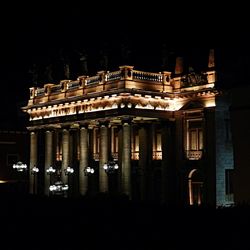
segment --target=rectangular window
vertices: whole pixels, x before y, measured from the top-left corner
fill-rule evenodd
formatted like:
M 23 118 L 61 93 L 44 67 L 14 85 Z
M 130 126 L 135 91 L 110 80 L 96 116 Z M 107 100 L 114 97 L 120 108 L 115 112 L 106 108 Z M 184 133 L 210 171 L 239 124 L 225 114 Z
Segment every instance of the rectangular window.
M 202 150 L 203 148 L 203 133 L 202 124 L 202 120 L 190 120 L 188 121 L 187 134 L 187 139 L 188 137 L 187 146 L 187 150 L 194 150 L 192 151 L 198 150 Z
M 56 161 L 62 161 L 62 133 L 58 133 L 60 132 L 56 133 Z
M 162 160 L 162 139 L 161 130 L 154 130 L 152 137 L 153 139 L 153 149 L 152 156 L 153 160 Z
M 119 148 L 118 139 L 118 131 L 116 127 L 112 127 L 111 130 L 111 152 L 112 156 L 114 159 L 118 159 L 118 146 Z
M 93 134 L 94 139 L 93 142 L 94 140 L 93 150 L 94 148 L 93 152 L 96 154 L 100 153 L 99 152 L 99 146 L 100 140 L 99 135 L 100 137 L 99 132 L 99 131 L 96 127 L 93 132 L 94 132 L 94 136 Z
M 162 145 L 161 138 L 161 134 L 157 133 L 156 141 L 157 143 L 156 151 L 162 151 Z
M 135 150 L 133 151 L 138 152 L 139 152 L 139 135 L 135 135 Z
M 139 135 L 138 130 L 134 129 L 136 130 L 133 130 L 131 141 L 131 156 L 132 160 L 139 160 Z

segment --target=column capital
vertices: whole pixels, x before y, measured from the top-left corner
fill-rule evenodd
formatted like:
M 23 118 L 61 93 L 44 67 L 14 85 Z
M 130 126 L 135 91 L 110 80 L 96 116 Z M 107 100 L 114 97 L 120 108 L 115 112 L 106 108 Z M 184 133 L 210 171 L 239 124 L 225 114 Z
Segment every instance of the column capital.
M 130 117 L 124 117 L 123 119 L 122 117 L 121 123 L 122 121 L 122 125 L 130 125 L 132 122 L 132 118 Z
M 31 127 L 27 127 L 27 129 L 30 133 L 34 133 L 39 131 L 37 130 L 39 129 Z
M 79 123 L 79 128 L 82 129 L 88 129 L 89 125 L 89 123 L 85 122 L 81 123 Z
M 45 129 L 45 133 L 52 133 L 54 131 L 51 129 Z
M 61 129 L 64 130 L 69 130 L 70 129 L 70 125 L 61 125 Z
M 108 127 L 108 126 L 110 122 L 109 120 L 101 120 L 103 121 L 99 121 L 99 122 L 100 127 L 104 127 L 102 126 L 107 127 Z
M 82 125 L 78 128 L 80 128 L 80 130 L 88 130 L 89 126 L 88 128 L 88 125 Z

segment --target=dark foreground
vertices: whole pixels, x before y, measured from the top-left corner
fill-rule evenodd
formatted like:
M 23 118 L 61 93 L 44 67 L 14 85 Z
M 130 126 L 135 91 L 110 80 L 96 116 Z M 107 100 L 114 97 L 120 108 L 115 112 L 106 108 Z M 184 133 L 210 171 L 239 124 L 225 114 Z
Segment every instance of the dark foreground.
M 129 201 L 124 197 L 112 197 L 104 195 L 100 195 L 93 198 L 70 198 L 29 196 L 24 194 L 8 195 L 1 194 L 0 224 L 1 228 L 1 249 L 108 249 L 124 250 L 135 249 L 172 249 L 250 249 L 250 207 L 246 206 L 216 209 L 210 208 L 172 208 L 156 203 L 139 203 Z

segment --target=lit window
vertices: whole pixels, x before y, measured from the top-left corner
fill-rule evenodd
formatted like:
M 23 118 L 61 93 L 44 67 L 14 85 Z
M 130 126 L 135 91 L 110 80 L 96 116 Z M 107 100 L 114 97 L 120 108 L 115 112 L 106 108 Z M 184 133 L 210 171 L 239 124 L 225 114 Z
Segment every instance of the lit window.
M 190 120 L 188 121 L 187 134 L 187 150 L 202 150 L 203 148 L 203 133 L 202 124 L 202 120 Z

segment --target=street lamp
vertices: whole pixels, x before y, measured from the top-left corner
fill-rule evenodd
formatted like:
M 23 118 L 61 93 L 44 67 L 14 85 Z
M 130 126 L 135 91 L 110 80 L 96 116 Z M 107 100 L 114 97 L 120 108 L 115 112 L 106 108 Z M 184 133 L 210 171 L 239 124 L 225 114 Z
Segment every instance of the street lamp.
M 50 185 L 49 189 L 52 194 L 59 195 L 64 195 L 66 191 L 67 192 L 69 188 L 70 187 L 66 184 L 62 184 L 64 183 L 62 181 L 58 181 L 56 182 L 52 185 Z
M 74 169 L 70 167 L 66 167 L 68 168 L 64 169 L 65 175 L 70 175 L 74 173 Z
M 72 174 L 73 176 L 74 170 L 73 168 L 68 166 L 65 170 L 64 168 L 65 175 L 68 176 L 68 185 L 66 184 L 64 185 L 67 185 L 67 189 L 68 191 L 70 185 L 70 190 L 69 190 L 68 194 L 65 195 L 72 195 L 72 185 L 73 185 L 72 181 L 73 181 L 71 177 Z
M 115 173 L 115 172 L 119 167 L 116 161 L 109 161 L 103 165 L 103 168 L 107 174 L 111 174 Z
M 25 176 L 22 176 L 25 171 L 26 173 L 27 169 L 27 164 L 25 164 L 20 161 L 16 162 L 18 163 L 13 164 L 13 169 L 17 170 L 16 171 L 20 173 L 19 175 L 18 173 L 18 185 L 17 190 L 22 190 L 26 189 L 26 186 L 22 184 L 25 184 L 26 183 L 22 181 L 24 181 L 23 178 Z
M 56 169 L 51 166 L 47 169 L 46 168 L 46 172 L 49 176 L 50 175 L 56 172 Z
M 84 172 L 85 176 L 89 176 L 93 175 L 95 171 L 93 167 L 85 167 Z
M 31 173 L 34 175 L 38 173 L 39 171 L 39 169 L 35 166 L 31 169 Z
M 37 180 L 37 174 L 39 171 L 39 167 L 38 169 L 35 165 L 31 170 L 31 173 L 34 177 L 33 189 L 33 193 L 36 194 L 37 192 L 37 183 L 36 178 Z
M 25 164 L 20 161 L 19 161 L 15 164 L 13 164 L 13 169 L 15 169 L 19 172 L 22 172 L 27 170 L 27 164 Z
M 51 186 L 52 182 L 52 176 L 56 173 L 56 169 L 51 166 L 50 167 L 46 169 L 46 174 L 49 175 L 49 183 Z M 61 174 L 57 174 L 57 177 L 56 178 L 58 179 L 60 175 Z M 50 192 L 51 190 L 50 189 L 50 185 L 49 188 Z

